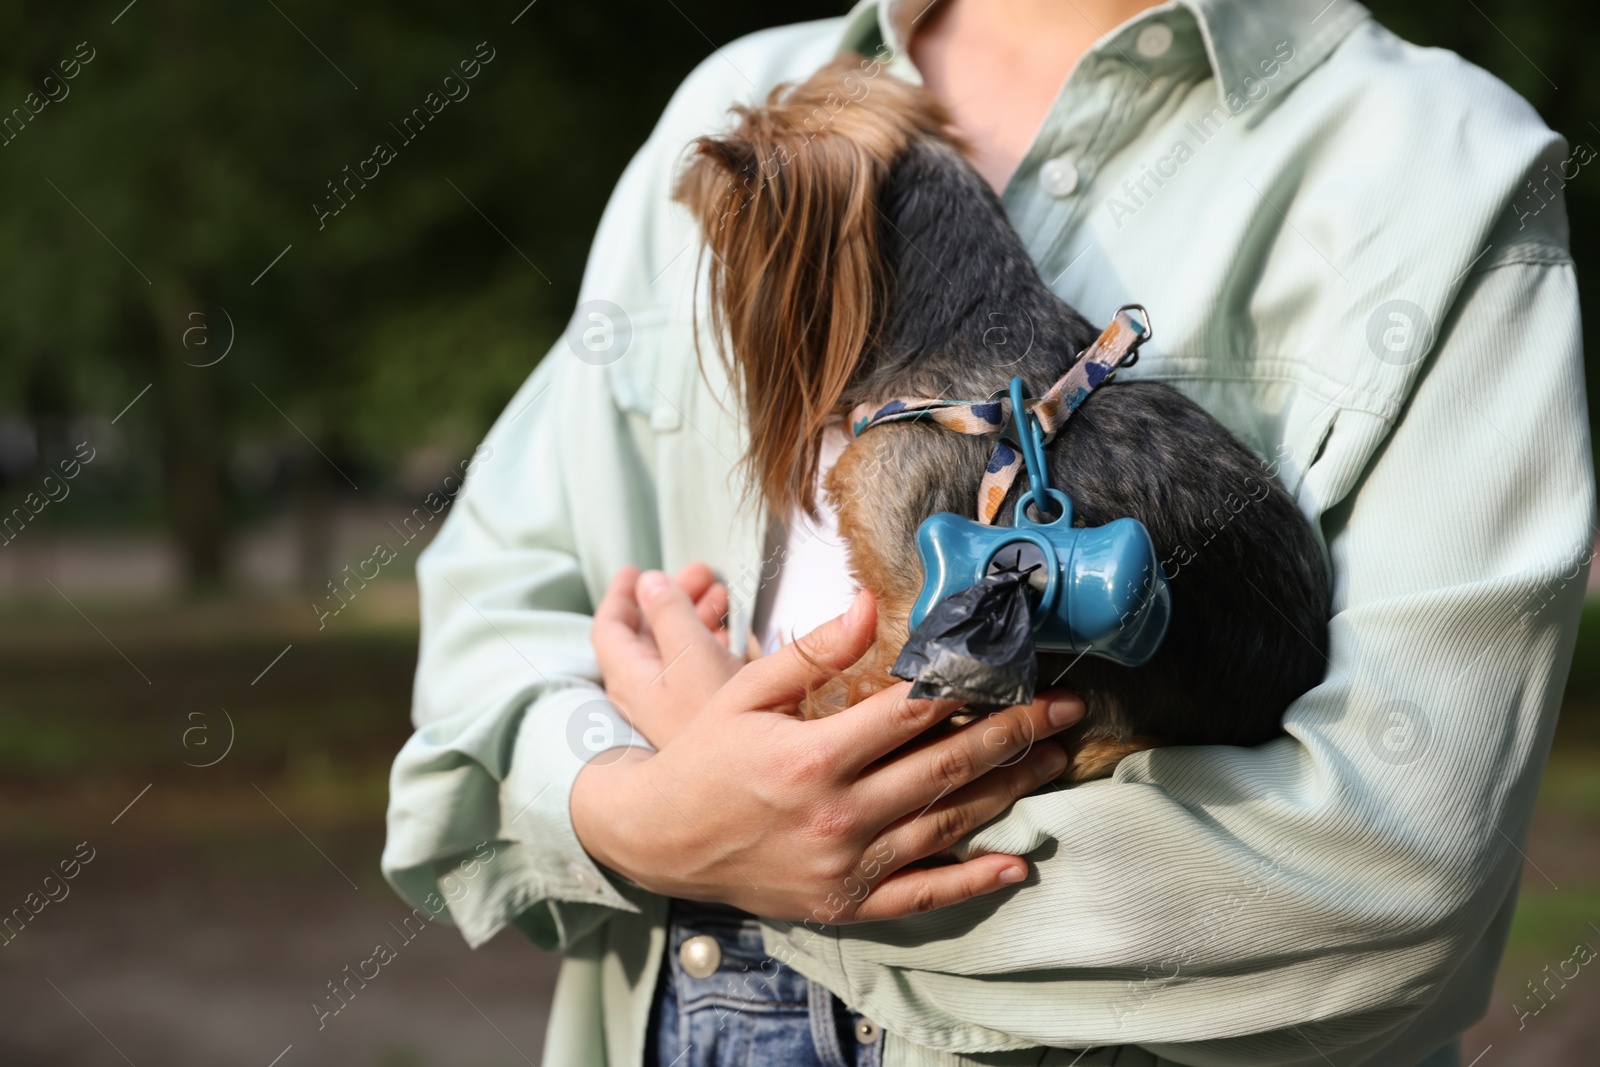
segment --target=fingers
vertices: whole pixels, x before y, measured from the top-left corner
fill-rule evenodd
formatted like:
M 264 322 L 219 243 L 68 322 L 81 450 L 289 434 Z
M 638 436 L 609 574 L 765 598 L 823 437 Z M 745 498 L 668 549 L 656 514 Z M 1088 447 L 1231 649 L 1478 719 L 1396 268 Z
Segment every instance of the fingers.
M 723 645 L 727 643 L 726 619 L 730 606 L 730 600 L 727 588 L 722 582 L 715 582 L 704 595 L 695 601 L 696 612 L 705 627 L 721 638 Z
M 673 579 L 686 593 L 692 601 L 698 602 L 712 587 L 716 581 L 715 574 L 709 566 L 702 561 L 694 561 L 684 566 Z
M 637 630 L 641 618 L 634 590 L 640 576 L 639 568 L 629 565 L 618 569 L 594 613 L 595 621 L 620 622 Z
M 1085 709 L 1077 696 L 1059 689 L 1039 694 L 1032 703 L 996 711 L 938 737 L 867 771 L 860 781 L 864 803 L 874 809 L 907 812 L 920 809 L 996 769 L 1013 764 L 1026 755 L 1036 742 L 1066 729 L 1081 720 Z M 857 718 L 846 728 L 856 734 L 848 749 L 850 763 L 861 766 L 888 752 L 925 729 L 928 722 L 946 702 L 891 700 L 861 716 L 855 714 L 884 694 L 877 694 L 832 719 Z
M 686 650 L 721 649 L 713 635 L 713 627 L 707 625 L 688 590 L 659 571 L 648 571 L 640 575 L 635 590 L 638 603 L 660 650 L 663 662 L 671 662 Z M 702 599 L 708 599 L 713 595 L 709 588 L 703 591 Z
M 858 772 L 941 722 L 963 706 L 959 701 L 909 699 L 911 683 L 899 682 L 874 693 L 839 713 L 821 720 L 826 730 L 834 735 L 832 740 L 846 756 L 851 772 Z
M 947 795 L 889 827 L 877 847 L 878 852 L 891 854 L 908 863 L 925 858 L 950 847 L 1006 810 L 1015 801 L 1058 777 L 1067 767 L 1069 759 L 1064 749 L 1055 742 L 1043 741 L 1024 756 Z
M 901 918 L 910 915 L 924 913 L 977 897 L 1021 882 L 1028 875 L 1028 865 L 1022 858 L 1008 855 L 986 855 L 960 864 L 931 868 L 906 868 L 887 878 L 871 891 L 854 913 L 850 921 L 872 921 Z
M 793 706 L 811 690 L 860 659 L 875 640 L 877 610 L 870 591 L 862 590 L 846 612 L 775 652 L 757 659 L 740 672 L 737 682 L 737 697 L 746 709 L 765 709 Z
M 598 663 L 609 684 L 620 684 L 624 676 L 641 662 L 654 663 L 657 659 L 654 644 L 639 632 L 643 619 L 633 592 L 639 575 L 638 568 L 626 566 L 618 570 L 595 612 L 591 636 Z
M 726 647 L 728 643 L 725 620 L 730 604 L 729 595 L 726 585 L 717 579 L 711 568 L 704 562 L 696 561 L 690 563 L 680 570 L 673 580 L 683 589 L 695 606 L 696 612 L 704 626 L 713 632 L 720 644 Z

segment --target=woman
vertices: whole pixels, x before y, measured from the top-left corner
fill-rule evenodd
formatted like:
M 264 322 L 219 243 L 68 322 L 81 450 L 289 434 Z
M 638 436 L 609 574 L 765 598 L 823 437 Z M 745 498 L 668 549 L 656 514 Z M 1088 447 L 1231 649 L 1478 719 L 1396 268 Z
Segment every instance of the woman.
M 680 1025 L 682 1063 L 715 1062 L 719 1032 L 803 991 L 810 1041 L 799 1051 L 756 1033 L 751 1062 L 1060 1063 L 1459 1063 L 1458 1035 L 1481 1014 L 1511 913 L 1524 833 L 1565 675 L 1594 529 L 1576 294 L 1558 189 L 1543 188 L 1533 211 L 1526 184 L 1567 153 L 1511 91 L 1450 54 L 1405 46 L 1349 0 L 1202 0 L 1174 3 L 862 3 L 847 18 L 765 32 L 723 48 L 689 78 L 621 180 L 597 236 L 574 323 L 488 436 L 493 448 L 419 567 L 424 625 L 412 738 L 395 763 L 385 874 L 414 903 L 437 892 L 474 945 L 514 922 L 542 946 L 566 950 L 545 1057 L 550 1064 L 641 1064 L 666 1001 L 661 972 L 757 979 L 749 997 L 707 995 L 702 1013 Z M 1163 749 L 1127 758 L 1109 783 L 1035 794 L 1055 746 L 1025 744 L 1073 722 L 1077 706 L 1061 693 L 1002 714 L 1004 758 L 986 759 L 981 735 L 958 733 L 868 771 L 869 745 L 916 733 L 933 713 L 888 690 L 827 721 L 797 724 L 783 710 L 819 672 L 858 655 L 873 611 L 865 601 L 809 638 L 808 656 L 784 649 L 732 674 L 694 629 L 721 609 L 706 569 L 643 577 L 644 604 L 615 589 L 613 622 L 641 610 L 661 645 L 690 651 L 661 678 L 699 712 L 656 754 L 635 745 L 601 699 L 588 618 L 619 567 L 707 564 L 726 577 L 735 652 L 761 606 L 768 631 L 804 632 L 804 612 L 775 608 L 784 589 L 815 587 L 802 536 L 740 504 L 741 431 L 715 360 L 696 361 L 694 223 L 670 203 L 675 166 L 689 140 L 722 127 L 727 107 L 809 73 L 847 47 L 944 98 L 1047 282 L 1093 321 L 1136 299 L 1159 323 L 1135 373 L 1175 382 L 1263 454 L 1325 537 L 1336 584 L 1328 679 L 1289 709 L 1286 737 L 1255 749 Z M 741 972 L 751 934 L 735 911 L 715 935 L 706 909 L 669 911 L 667 895 L 766 916 L 758 965 Z M 960 838 L 964 864 L 907 867 Z

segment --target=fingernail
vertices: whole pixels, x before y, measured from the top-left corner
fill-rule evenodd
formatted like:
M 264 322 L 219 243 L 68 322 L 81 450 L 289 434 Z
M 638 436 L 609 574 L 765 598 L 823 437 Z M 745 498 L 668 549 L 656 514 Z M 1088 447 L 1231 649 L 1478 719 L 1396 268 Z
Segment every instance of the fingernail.
M 1041 746 L 1045 751 L 1038 761 L 1040 775 L 1045 780 L 1050 780 L 1059 776 L 1066 768 L 1069 762 L 1069 757 L 1061 746 L 1052 742 Z
M 1075 723 L 1081 718 L 1083 711 L 1082 703 L 1076 698 L 1058 698 L 1051 701 L 1047 708 L 1047 718 L 1052 727 L 1063 728 Z
M 658 571 L 648 571 L 641 575 L 637 587 L 640 601 L 645 602 L 651 600 L 667 586 L 670 580 L 664 572 Z
M 1027 867 L 1020 865 L 1011 865 L 1002 869 L 997 876 L 997 881 L 1002 885 L 1014 884 L 1023 880 L 1027 875 Z

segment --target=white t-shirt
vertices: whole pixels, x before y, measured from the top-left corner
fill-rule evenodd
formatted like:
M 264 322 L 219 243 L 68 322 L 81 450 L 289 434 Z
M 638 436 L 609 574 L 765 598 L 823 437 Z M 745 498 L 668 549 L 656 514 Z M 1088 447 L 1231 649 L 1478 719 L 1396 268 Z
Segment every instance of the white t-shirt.
M 800 511 L 776 527 L 780 534 L 772 540 L 762 574 L 777 573 L 759 589 L 752 627 L 762 653 L 766 655 L 846 611 L 859 589 L 849 573 L 845 546 L 837 528 L 837 518 L 820 489 L 820 483 L 849 442 L 841 419 L 825 428 L 818 472 L 817 517 L 814 521 Z

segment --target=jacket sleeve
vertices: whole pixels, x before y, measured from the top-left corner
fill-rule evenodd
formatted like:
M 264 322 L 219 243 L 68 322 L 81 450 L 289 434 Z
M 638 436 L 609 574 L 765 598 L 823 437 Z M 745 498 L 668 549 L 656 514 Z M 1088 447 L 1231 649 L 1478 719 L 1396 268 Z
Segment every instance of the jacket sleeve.
M 473 946 L 515 921 L 543 948 L 564 948 L 620 910 L 637 911 L 629 886 L 616 884 L 590 860 L 572 830 L 567 798 L 584 760 L 615 745 L 643 744 L 603 701 L 589 637 L 595 587 L 622 563 L 659 566 L 653 489 L 639 457 L 647 431 L 614 400 L 612 368 L 580 357 L 564 336 L 518 392 L 486 438 L 442 528 L 417 562 L 422 632 L 412 708 L 415 732 L 394 761 L 382 868 L 387 879 L 408 902 L 454 921 Z M 647 143 L 622 177 L 599 228 L 588 275 L 638 259 L 661 161 L 656 143 Z M 602 494 L 615 501 L 614 522 L 579 537 L 573 515 L 574 494 Z M 628 358 L 647 361 L 653 338 L 636 332 Z
M 1468 277 L 1402 418 L 1362 467 L 1355 490 L 1323 518 L 1336 584 L 1327 679 L 1289 709 L 1286 737 L 1257 748 L 1164 748 L 1128 757 L 1109 781 L 1027 797 L 971 840 L 974 850 L 1032 854 L 1038 875 L 1014 891 L 899 922 L 840 928 L 773 925 L 770 948 L 897 1034 L 926 1047 L 957 1052 L 1055 1046 L 1136 1044 L 1185 1064 L 1319 1064 L 1332 1050 L 1389 1046 L 1468 967 L 1486 996 L 1524 860 L 1521 851 L 1570 660 L 1596 530 L 1575 277 L 1564 253 L 1534 251 Z M 1408 1061 L 1418 1060 L 1474 1020 L 1438 1019 Z M 1326 449 L 1333 454 L 1369 414 L 1341 410 Z
M 833 53 L 841 26 L 827 20 L 755 34 L 718 50 L 686 78 L 620 179 L 597 229 L 579 296 L 579 317 L 501 415 L 439 534 L 418 562 L 422 638 L 412 711 L 416 730 L 393 766 L 383 873 L 407 901 L 454 920 L 474 946 L 514 921 L 544 948 L 566 948 L 620 911 L 649 911 L 661 901 L 605 874 L 586 855 L 572 831 L 568 794 L 582 762 L 611 745 L 642 743 L 598 701 L 598 672 L 589 641 L 591 607 L 618 566 L 656 567 L 700 557 L 661 512 L 727 496 L 717 472 L 685 461 L 681 438 L 692 437 L 717 459 L 730 445 L 702 429 L 724 416 L 718 397 L 706 393 L 704 412 L 683 396 L 696 365 L 692 330 L 677 328 L 692 309 L 698 227 L 669 197 L 679 155 L 694 137 L 724 123 L 729 104 L 762 97 L 773 84 L 820 65 Z M 593 300 L 628 318 L 623 354 L 583 353 Z M 730 523 L 727 544 L 743 535 L 743 527 Z

